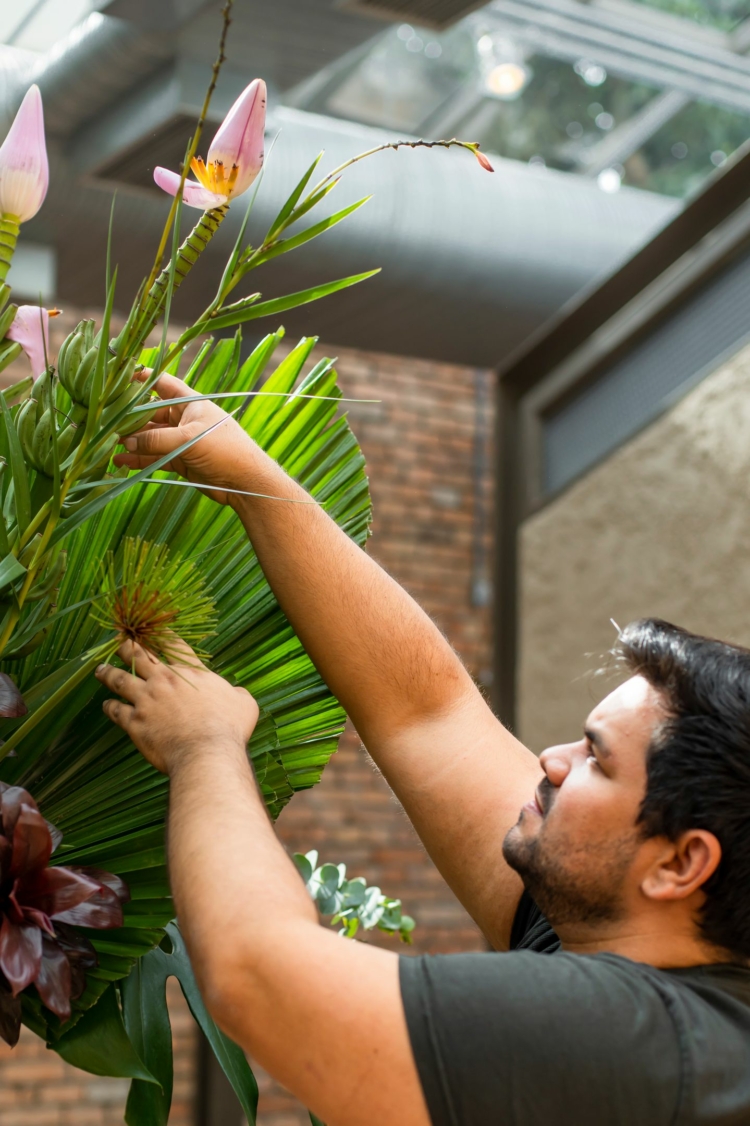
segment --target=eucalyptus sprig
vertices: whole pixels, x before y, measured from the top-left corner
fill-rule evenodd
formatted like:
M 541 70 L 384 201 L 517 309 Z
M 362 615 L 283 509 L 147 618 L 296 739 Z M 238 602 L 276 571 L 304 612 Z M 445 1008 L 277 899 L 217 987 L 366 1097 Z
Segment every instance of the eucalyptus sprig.
M 402 912 L 401 900 L 386 897 L 378 886 L 368 886 L 364 877 L 346 878 L 346 864 L 336 865 L 329 863 L 318 866 L 318 852 L 313 850 L 305 854 L 295 853 L 292 858 L 321 916 L 331 916 L 331 926 L 341 925 L 340 934 L 348 938 L 355 938 L 359 930 L 377 929 L 392 935 L 397 934 L 404 943 L 411 944 L 415 920 Z

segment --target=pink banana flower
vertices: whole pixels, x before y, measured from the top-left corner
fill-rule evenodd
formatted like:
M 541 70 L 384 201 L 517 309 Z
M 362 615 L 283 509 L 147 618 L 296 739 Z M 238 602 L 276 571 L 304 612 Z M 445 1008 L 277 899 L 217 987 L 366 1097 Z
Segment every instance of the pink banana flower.
M 41 94 L 38 85 L 32 85 L 26 94 L 0 150 L 0 213 L 8 214 L 23 222 L 32 218 L 39 210 L 46 196 L 49 182 L 49 169 L 45 141 L 43 112 Z
M 194 157 L 190 165 L 198 180 L 185 180 L 182 200 L 189 206 L 206 210 L 222 205 L 243 194 L 252 184 L 260 172 L 263 164 L 267 90 L 264 80 L 255 79 L 243 92 L 235 102 L 217 132 L 209 149 L 206 162 L 200 157 Z M 154 169 L 154 181 L 167 193 L 174 196 L 178 192 L 181 176 L 161 166 Z
M 49 318 L 59 315 L 60 310 L 56 309 L 48 310 L 38 306 L 23 305 L 19 306 L 14 320 L 6 334 L 6 338 L 21 345 L 31 364 L 34 380 L 38 379 L 47 369 L 50 354 L 49 343 Z

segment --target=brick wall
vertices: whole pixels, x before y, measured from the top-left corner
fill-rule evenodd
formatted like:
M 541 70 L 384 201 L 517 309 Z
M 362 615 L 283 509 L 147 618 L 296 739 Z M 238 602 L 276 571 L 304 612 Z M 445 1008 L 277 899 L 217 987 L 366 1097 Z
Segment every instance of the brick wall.
M 375 512 L 370 553 L 413 594 L 446 634 L 480 684 L 488 682 L 490 664 L 490 614 L 486 602 L 491 503 L 488 442 L 492 429 L 489 373 L 455 366 L 342 350 L 338 367 L 345 396 L 381 399 L 379 405 L 351 404 L 348 412 L 367 459 Z M 297 796 L 279 820 L 279 835 L 290 852 L 318 848 L 322 860 L 347 863 L 350 875 L 361 875 L 403 901 L 405 909 L 418 920 L 413 951 L 444 952 L 482 948 L 482 937 L 431 864 L 388 788 L 367 757 L 353 731 L 347 732 L 319 787 Z M 114 1126 L 121 1123 L 124 1092 L 118 1081 L 86 1076 L 65 1065 L 30 1035 L 25 1035 L 15 1052 L 0 1048 L 0 1123 L 5 1126 Z M 193 1126 L 196 1066 L 195 1035 L 180 997 L 172 993 L 178 1079 L 171 1126 Z M 309 1126 L 309 1119 L 295 1101 L 259 1071 L 261 1094 L 259 1121 L 263 1126 Z M 69 314 L 53 323 L 53 353 L 75 318 Z M 379 933 L 370 941 L 391 943 Z

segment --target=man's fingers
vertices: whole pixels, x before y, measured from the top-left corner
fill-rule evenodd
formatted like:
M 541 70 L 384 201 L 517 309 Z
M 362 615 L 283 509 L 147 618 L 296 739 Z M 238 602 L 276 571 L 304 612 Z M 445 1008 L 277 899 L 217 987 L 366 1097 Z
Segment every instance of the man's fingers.
M 113 722 L 124 730 L 129 733 L 130 728 L 134 712 L 134 707 L 117 700 L 110 699 L 103 702 L 103 710 L 106 716 Z
M 121 453 L 115 455 L 113 459 L 115 466 L 121 467 L 126 466 L 132 469 L 142 469 L 147 468 L 159 460 L 156 456 L 149 457 L 136 454 Z M 168 463 L 164 468 L 171 467 L 171 463 Z
M 190 397 L 197 393 L 184 382 L 175 376 L 167 374 L 162 374 L 155 383 L 155 388 L 161 399 L 169 399 Z
M 122 439 L 122 443 L 128 452 L 155 457 L 159 457 L 172 452 L 185 443 L 191 435 L 185 433 L 178 427 L 165 426 L 145 429 Z
M 155 425 L 178 425 L 182 413 L 180 404 L 175 405 L 168 402 L 158 408 L 152 418 L 150 423 L 143 429 L 151 429 Z
M 125 670 L 104 664 L 97 667 L 95 673 L 96 677 L 112 691 L 123 697 L 130 702 L 135 702 L 143 686 L 143 682 Z
M 118 654 L 127 666 L 134 669 L 136 676 L 146 680 L 158 669 L 160 663 L 157 657 L 146 650 L 141 646 L 128 638 L 119 647 Z
M 169 652 L 166 654 L 169 664 L 178 666 L 185 665 L 192 669 L 201 670 L 207 670 L 207 667 L 200 660 L 193 649 L 182 639 L 174 633 L 170 633 L 169 638 Z

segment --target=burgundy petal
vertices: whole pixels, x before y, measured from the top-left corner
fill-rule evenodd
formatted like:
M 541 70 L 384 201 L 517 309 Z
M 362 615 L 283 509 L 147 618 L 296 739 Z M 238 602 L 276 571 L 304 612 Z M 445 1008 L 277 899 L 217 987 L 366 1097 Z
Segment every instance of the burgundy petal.
M 31 907 L 23 907 L 23 914 L 24 921 L 36 926 L 41 930 L 51 937 L 54 937 L 54 928 L 49 916 L 43 912 Z
M 37 978 L 41 962 L 42 950 L 42 932 L 35 926 L 18 926 L 5 917 L 0 928 L 0 967 L 11 987 L 14 997 Z
M 10 840 L 15 821 L 22 804 L 28 805 L 35 809 L 39 809 L 36 803 L 27 790 L 20 787 L 12 787 L 7 784 L 0 782 L 0 829 Z M 63 837 L 63 833 L 50 822 L 46 821 L 53 843 L 53 851 L 57 848 Z M 0 739 L 0 746 L 4 742 Z
M 24 804 L 18 814 L 13 832 L 13 854 L 10 867 L 9 876 L 22 876 L 34 874 L 39 870 L 45 868 L 52 852 L 52 840 L 44 818 L 36 809 Z
M 13 996 L 7 983 L 0 977 L 0 1039 L 4 1040 L 12 1049 L 17 1043 L 20 1035 L 21 1019 L 21 998 Z
M 65 954 L 57 943 L 45 937 L 42 946 L 42 957 L 40 969 L 35 981 L 38 992 L 45 1005 L 62 1020 L 69 1019 L 71 1010 L 70 1005 L 72 980 L 71 967 Z
M 70 870 L 85 876 L 99 884 L 110 889 L 114 892 L 118 899 L 123 904 L 129 902 L 131 897 L 129 889 L 125 881 L 120 877 L 114 874 L 92 867 L 71 868 Z
M 26 922 L 22 906 L 18 901 L 17 894 L 20 880 L 16 879 L 13 884 L 4 906 L 6 914 L 13 923 L 18 925 L 22 925 Z
M 21 809 L 25 805 L 35 810 L 39 809 L 29 793 L 21 787 L 15 786 L 8 786 L 3 784 L 0 794 L 0 819 L 2 820 L 3 834 L 11 841 L 16 821 Z
M 9 871 L 12 857 L 12 847 L 10 841 L 5 837 L 0 834 L 0 882 L 4 881 Z
M 19 902 L 26 906 L 34 908 L 54 918 L 88 900 L 100 890 L 101 885 L 83 874 L 65 867 L 51 867 L 35 873 L 23 880 L 18 895 Z
M 85 986 L 85 977 L 86 971 L 95 967 L 98 963 L 96 953 L 89 940 L 69 926 L 56 922 L 55 927 L 57 942 L 66 955 L 71 969 L 71 998 L 75 999 L 83 993 Z
M 122 906 L 116 894 L 107 887 L 101 886 L 92 897 L 67 911 L 55 912 L 55 920 L 79 926 L 102 929 L 108 929 L 122 926 L 123 922 Z
M 24 716 L 29 712 L 22 695 L 13 681 L 7 674 L 0 672 L 0 716 L 12 718 Z

